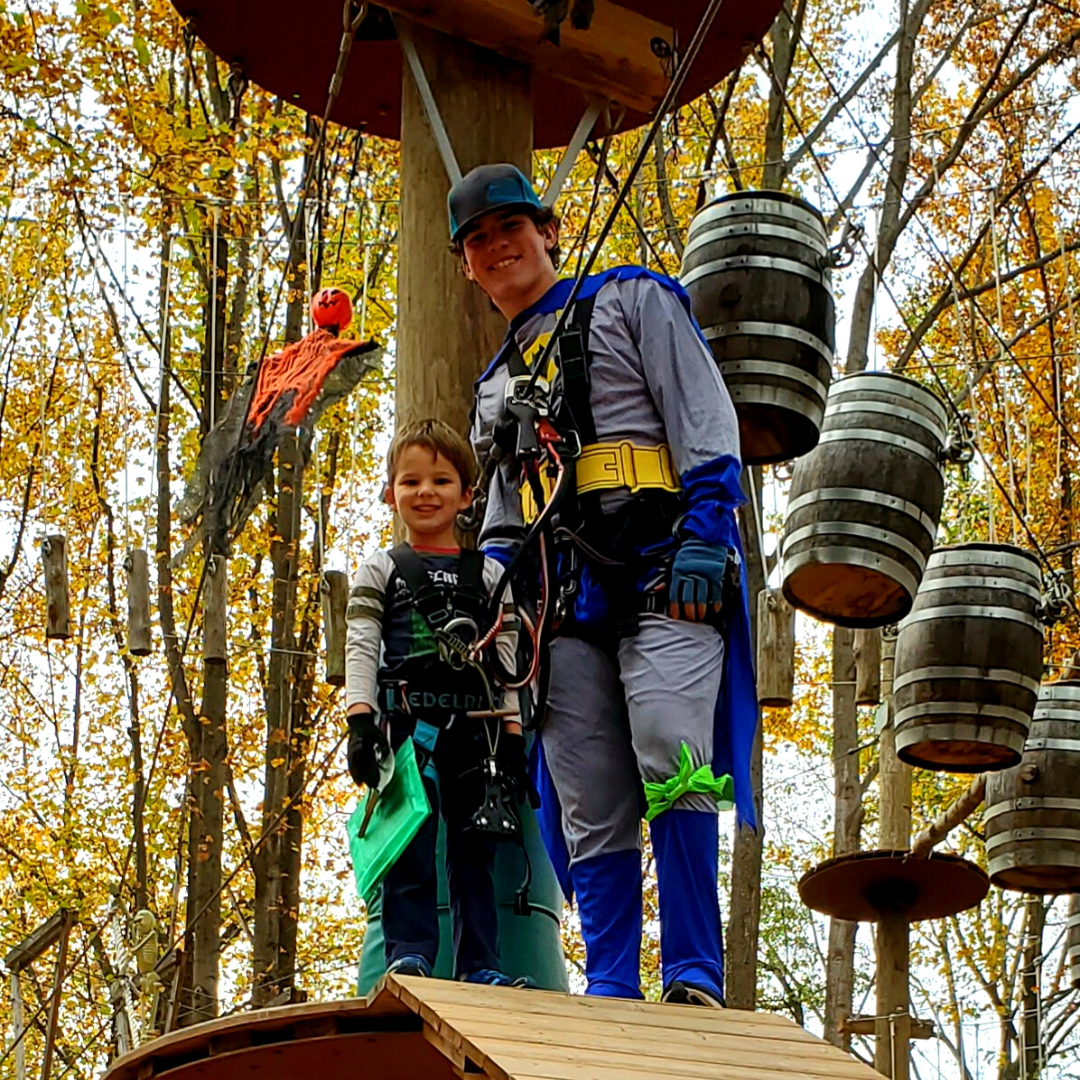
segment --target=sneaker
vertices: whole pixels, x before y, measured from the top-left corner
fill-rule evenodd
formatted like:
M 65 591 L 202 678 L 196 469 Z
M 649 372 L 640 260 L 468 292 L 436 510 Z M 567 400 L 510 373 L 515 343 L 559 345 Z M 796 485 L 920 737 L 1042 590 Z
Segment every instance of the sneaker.
M 410 954 L 399 957 L 388 966 L 386 975 L 394 975 L 411 976 L 429 978 L 432 974 L 432 967 L 424 957 Z
M 520 976 L 516 978 L 512 978 L 494 969 L 480 969 L 461 976 L 459 980 L 465 983 L 495 986 L 502 986 L 531 989 L 538 989 L 538 984 L 530 976 Z
M 715 1008 L 725 1008 L 724 998 L 714 991 L 704 987 L 680 981 L 675 981 L 663 991 L 661 1000 L 666 1003 L 700 1006 Z

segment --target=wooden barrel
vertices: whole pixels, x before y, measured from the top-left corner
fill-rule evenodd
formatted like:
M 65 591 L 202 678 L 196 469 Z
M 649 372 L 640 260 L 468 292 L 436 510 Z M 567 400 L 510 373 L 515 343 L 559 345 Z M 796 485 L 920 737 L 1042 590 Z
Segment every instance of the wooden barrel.
M 1073 988 L 1080 989 L 1080 893 L 1071 898 L 1066 932 L 1067 936 L 1066 941 L 1068 972 L 1068 981 Z
M 976 543 L 939 548 L 931 555 L 912 612 L 899 627 L 894 670 L 894 707 L 897 755 L 910 764 L 943 771 L 970 773 L 1007 768 L 1020 760 L 1037 700 L 1042 669 L 1043 627 L 1037 614 L 1041 600 L 1041 570 L 1036 556 L 1014 546 Z
M 941 461 L 948 421 L 943 403 L 921 384 L 897 375 L 876 372 L 848 375 L 831 388 L 819 446 L 796 464 L 791 485 L 783 538 L 783 592 L 790 604 L 824 621 L 851 628 L 875 628 L 897 621 L 909 612 L 927 560 L 933 548 L 943 500 L 944 480 Z
M 702 208 L 690 223 L 680 279 L 691 299 L 693 310 L 723 374 L 739 419 L 742 454 L 745 464 L 776 463 L 805 454 L 817 444 L 831 376 L 835 338 L 835 311 L 827 262 L 828 244 L 823 217 L 813 206 L 794 196 L 774 191 L 753 191 L 725 195 Z
M 988 777 L 984 813 L 987 869 L 995 886 L 1037 894 L 1080 891 L 1080 681 L 1068 680 L 1043 686 L 1020 765 Z

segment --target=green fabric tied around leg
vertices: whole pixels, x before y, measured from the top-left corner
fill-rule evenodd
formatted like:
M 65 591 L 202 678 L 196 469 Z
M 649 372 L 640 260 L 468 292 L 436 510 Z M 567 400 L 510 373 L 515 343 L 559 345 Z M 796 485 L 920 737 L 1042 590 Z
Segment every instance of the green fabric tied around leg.
M 678 799 L 688 793 L 712 795 L 721 810 L 731 809 L 734 805 L 734 785 L 730 774 L 716 778 L 709 763 L 694 769 L 689 748 L 685 741 L 681 743 L 679 772 L 663 783 L 645 782 L 644 787 L 647 806 L 645 821 L 651 821 L 661 813 L 671 808 Z

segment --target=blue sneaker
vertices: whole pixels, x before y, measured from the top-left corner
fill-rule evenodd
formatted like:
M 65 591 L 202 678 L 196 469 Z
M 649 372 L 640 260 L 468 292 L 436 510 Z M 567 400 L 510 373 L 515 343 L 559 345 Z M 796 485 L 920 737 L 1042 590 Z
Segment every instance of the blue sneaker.
M 459 981 L 466 983 L 474 984 L 532 989 L 538 989 L 538 984 L 530 976 L 523 976 L 512 978 L 494 969 L 480 969 L 459 977 Z
M 432 974 L 432 967 L 424 957 L 410 954 L 399 957 L 388 966 L 386 975 L 394 975 L 411 976 L 429 978 Z

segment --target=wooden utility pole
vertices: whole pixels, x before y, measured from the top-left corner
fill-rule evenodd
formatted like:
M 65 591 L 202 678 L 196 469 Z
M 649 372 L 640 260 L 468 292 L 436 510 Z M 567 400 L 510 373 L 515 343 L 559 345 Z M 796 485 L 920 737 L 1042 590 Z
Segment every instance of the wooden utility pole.
M 460 431 L 467 430 L 474 381 L 502 342 L 507 324 L 482 291 L 464 277 L 458 262 L 450 254 L 446 199 L 451 183 L 414 80 L 406 67 L 402 93 L 401 144 L 401 195 L 398 284 L 396 414 L 398 424 L 434 416 Z M 409 28 L 462 173 L 481 164 L 503 161 L 515 164 L 530 176 L 533 141 L 533 111 L 530 69 L 468 43 L 416 25 Z
M 911 1030 L 909 975 L 909 923 L 905 912 L 883 913 L 876 927 L 877 981 L 877 998 L 875 1028 L 875 1069 L 894 1080 L 908 1080 Z M 911 823 L 912 769 L 896 756 L 895 733 L 890 716 L 881 733 L 879 742 L 880 762 L 879 785 L 880 802 L 879 847 L 883 849 L 905 850 L 909 847 Z M 885 706 L 891 712 L 893 674 L 896 640 L 894 632 L 885 634 L 882 643 L 882 694 Z
M 854 647 L 854 631 L 836 626 L 833 631 L 832 666 L 834 789 L 834 829 L 833 856 L 850 855 L 859 849 L 862 816 L 858 745 L 858 722 L 855 692 L 856 669 Z M 843 1021 L 851 1015 L 853 1003 L 854 969 L 854 946 L 857 929 L 857 922 L 835 918 L 830 918 L 826 978 L 825 1038 L 847 1050 L 850 1046 L 850 1037 L 843 1028 Z

